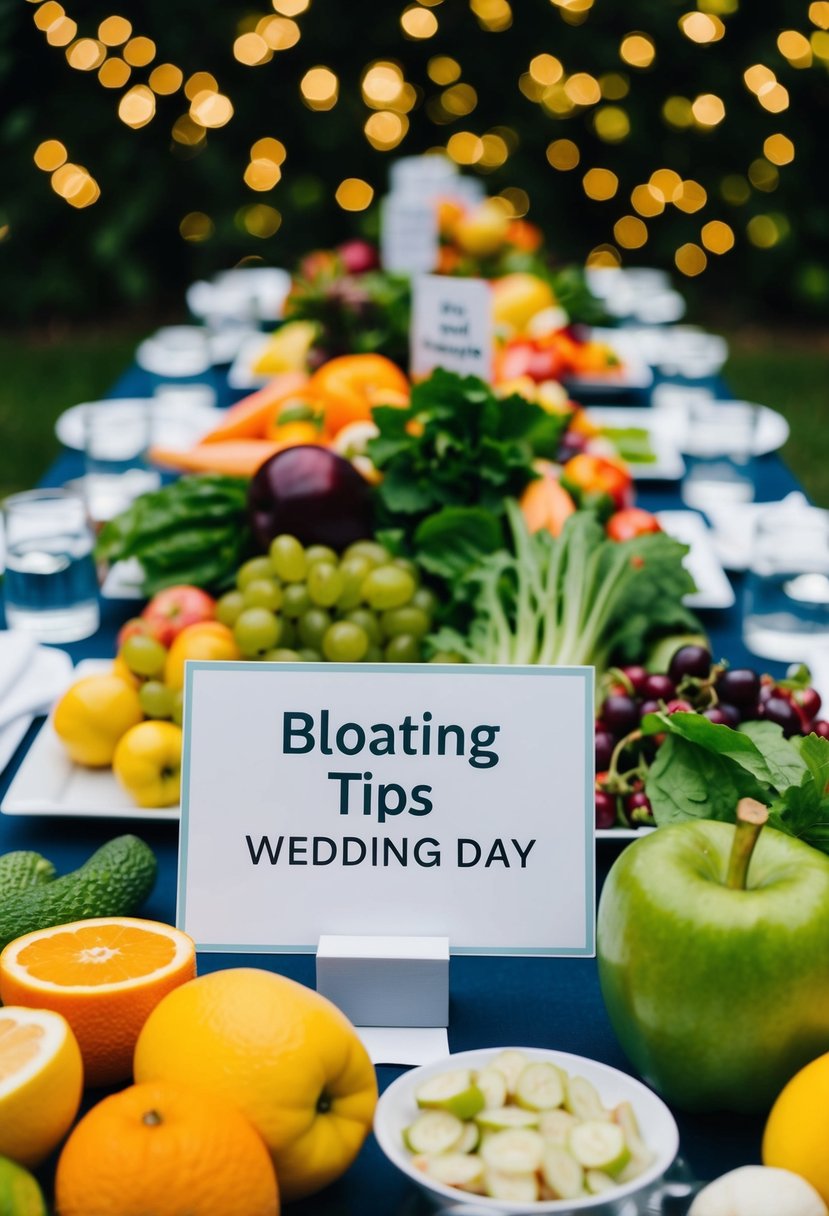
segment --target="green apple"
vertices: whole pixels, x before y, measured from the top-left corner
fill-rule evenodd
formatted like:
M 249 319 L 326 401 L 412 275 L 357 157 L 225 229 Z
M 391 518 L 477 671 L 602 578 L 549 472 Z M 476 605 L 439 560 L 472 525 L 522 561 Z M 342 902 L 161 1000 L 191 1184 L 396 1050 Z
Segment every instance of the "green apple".
M 691 1111 L 765 1112 L 790 1076 L 829 1048 L 829 858 L 801 841 L 759 824 L 701 821 L 662 828 L 628 847 L 614 863 L 603 889 L 598 912 L 597 945 L 600 984 L 610 1020 L 626 1054 L 645 1080 L 677 1107 Z

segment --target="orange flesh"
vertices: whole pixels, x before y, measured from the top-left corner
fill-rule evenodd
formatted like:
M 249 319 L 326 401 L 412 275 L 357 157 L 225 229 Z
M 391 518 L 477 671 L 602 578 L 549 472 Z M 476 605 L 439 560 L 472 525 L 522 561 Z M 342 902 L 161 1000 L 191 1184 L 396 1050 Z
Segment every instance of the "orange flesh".
M 0 1016 L 0 1083 L 21 1070 L 40 1052 L 40 1042 L 44 1036 L 44 1028 L 34 1025 L 20 1025 L 12 1019 Z
M 176 949 L 175 942 L 166 937 L 132 926 L 83 926 L 72 932 L 59 933 L 37 940 L 20 951 L 17 962 L 35 979 L 70 987 L 121 983 L 155 973 L 172 962 Z

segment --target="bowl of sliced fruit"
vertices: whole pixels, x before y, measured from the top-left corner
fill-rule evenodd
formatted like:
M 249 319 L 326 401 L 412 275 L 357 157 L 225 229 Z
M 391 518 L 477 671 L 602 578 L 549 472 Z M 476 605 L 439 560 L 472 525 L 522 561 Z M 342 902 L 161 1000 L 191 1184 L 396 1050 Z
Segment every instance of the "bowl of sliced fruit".
M 625 1216 L 638 1210 L 634 1198 L 657 1184 L 675 1158 L 679 1143 L 678 1128 L 667 1106 L 646 1086 L 614 1068 L 575 1054 L 535 1048 L 507 1048 L 469 1051 L 452 1055 L 442 1062 L 414 1069 L 393 1082 L 380 1097 L 373 1124 L 376 1139 L 388 1159 L 434 1200 L 469 1205 L 469 1211 L 518 1214 L 589 1213 L 593 1216 Z

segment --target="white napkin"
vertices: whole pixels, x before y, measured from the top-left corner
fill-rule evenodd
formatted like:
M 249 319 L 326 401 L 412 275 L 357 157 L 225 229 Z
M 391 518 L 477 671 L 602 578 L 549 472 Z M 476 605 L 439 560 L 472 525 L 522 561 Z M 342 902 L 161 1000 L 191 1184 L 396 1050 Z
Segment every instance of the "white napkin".
M 72 677 L 73 667 L 70 657 L 62 650 L 36 645 L 31 638 L 11 632 L 0 633 L 0 774 L 9 763 L 35 716 L 48 712 L 54 702 L 68 686 Z
M 68 686 L 72 676 L 73 666 L 69 655 L 60 649 L 32 645 L 31 659 L 11 686 L 0 684 L 0 730 L 24 715 L 35 716 L 48 711 L 52 704 Z M 0 640 L 11 635 L 0 634 Z
M 32 661 L 36 648 L 35 640 L 23 634 L 8 631 L 0 633 L 0 708 L 8 694 L 23 676 Z

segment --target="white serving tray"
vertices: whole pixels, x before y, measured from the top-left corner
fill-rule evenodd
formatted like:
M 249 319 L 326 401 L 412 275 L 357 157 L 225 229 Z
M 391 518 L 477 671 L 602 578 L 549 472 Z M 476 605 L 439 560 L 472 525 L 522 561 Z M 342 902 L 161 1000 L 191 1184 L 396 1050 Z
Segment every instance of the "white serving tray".
M 53 729 L 51 714 L 42 727 L 24 758 L 0 806 L 0 813 L 21 816 L 50 816 L 76 818 L 167 820 L 176 821 L 180 818 L 180 807 L 138 808 L 118 783 L 110 769 L 88 769 L 72 763 Z M 82 660 L 75 669 L 76 678 L 107 672 L 111 669 L 111 660 Z

